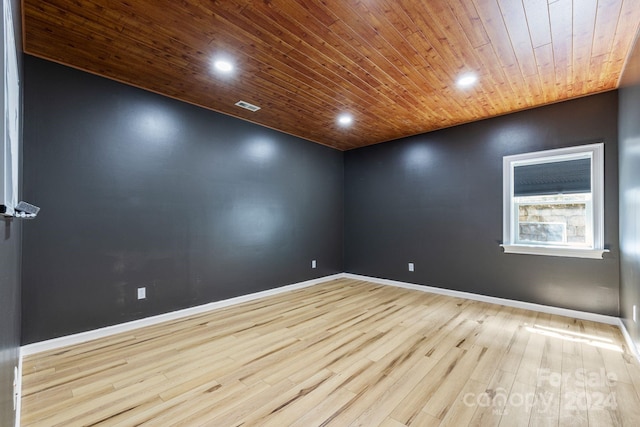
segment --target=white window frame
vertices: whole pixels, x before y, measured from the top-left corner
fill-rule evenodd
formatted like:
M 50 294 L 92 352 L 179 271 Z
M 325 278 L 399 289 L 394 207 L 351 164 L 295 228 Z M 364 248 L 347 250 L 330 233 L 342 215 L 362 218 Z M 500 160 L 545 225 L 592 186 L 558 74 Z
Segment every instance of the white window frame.
M 605 252 L 609 252 L 604 246 L 604 143 L 585 145 L 513 155 L 503 157 L 503 243 L 504 253 L 540 255 L 597 259 L 602 259 Z M 593 231 L 593 247 L 547 245 L 543 243 L 537 244 L 521 244 L 516 242 L 517 235 L 515 228 L 516 224 L 513 193 L 514 187 L 514 170 L 516 166 L 575 159 L 583 157 L 591 157 L 591 190 L 592 216 L 587 215 L 587 221 L 591 221 L 590 227 Z

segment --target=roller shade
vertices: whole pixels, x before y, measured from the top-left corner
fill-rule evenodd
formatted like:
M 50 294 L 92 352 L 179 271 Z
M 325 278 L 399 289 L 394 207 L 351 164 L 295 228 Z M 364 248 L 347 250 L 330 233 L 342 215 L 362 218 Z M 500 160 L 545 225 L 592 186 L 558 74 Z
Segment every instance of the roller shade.
M 580 193 L 591 192 L 591 158 L 580 159 L 538 164 L 517 166 L 514 169 L 514 196 L 528 196 L 557 194 Z

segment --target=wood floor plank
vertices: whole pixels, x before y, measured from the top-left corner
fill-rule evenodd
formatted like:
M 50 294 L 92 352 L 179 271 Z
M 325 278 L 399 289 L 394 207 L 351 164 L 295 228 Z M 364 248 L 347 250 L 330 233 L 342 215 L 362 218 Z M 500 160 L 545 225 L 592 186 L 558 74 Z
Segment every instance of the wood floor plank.
M 260 425 L 277 427 L 284 426 L 289 426 L 299 422 L 302 418 L 306 418 L 307 425 L 317 425 L 323 421 L 318 419 L 324 411 L 320 410 L 310 413 L 309 408 L 319 408 L 327 400 L 328 396 L 336 395 L 340 399 L 350 400 L 355 394 L 347 391 L 343 386 L 350 378 L 363 372 L 372 362 L 362 359 L 356 363 L 340 373 L 331 372 L 330 376 L 316 387 L 306 387 L 301 389 L 294 395 L 270 410 L 268 416 L 261 415 Z M 337 400 L 331 399 L 332 405 L 336 405 Z M 340 392 L 348 392 L 345 396 Z
M 476 410 L 477 397 L 485 393 L 488 383 L 476 381 L 470 378 L 464 385 L 457 396 L 453 399 L 451 399 L 452 405 L 450 409 L 443 418 L 439 425 L 443 427 L 454 427 L 471 425 L 470 424 Z
M 444 381 L 431 397 L 427 401 L 421 410 L 439 419 L 444 419 L 455 402 L 457 397 L 465 385 L 469 378 L 469 373 L 473 371 L 474 366 L 484 357 L 486 357 L 486 353 L 479 347 L 474 347 L 470 350 L 465 350 L 465 352 L 456 365 L 446 371 L 446 375 L 443 377 Z
M 535 385 L 520 382 L 516 379 L 513 384 L 509 393 L 507 404 L 501 417 L 499 427 L 511 427 L 528 426 L 530 422 L 532 409 L 534 405 Z
M 586 390 L 585 385 L 581 382 L 576 380 L 578 372 L 582 372 L 584 368 L 582 354 L 582 349 L 580 345 L 571 340 L 566 340 L 563 342 L 562 365 L 562 374 L 564 374 L 560 389 L 560 424 L 570 426 L 588 426 L 588 414 L 586 406 L 581 404 L 583 396 L 586 396 Z
M 291 427 L 297 427 L 320 426 L 328 419 L 335 409 L 343 407 L 355 398 L 356 394 L 344 388 L 338 388 L 335 392 L 325 397 L 316 407 L 307 408 L 307 413 L 291 423 Z
M 129 426 L 148 425 L 155 426 L 172 425 L 178 419 L 204 411 L 216 413 L 242 403 L 243 399 L 247 399 L 256 394 L 268 390 L 268 385 L 260 384 L 250 388 L 238 381 L 237 382 L 225 385 L 211 387 L 206 389 L 195 389 L 163 401 L 158 407 L 149 410 L 137 411 L 129 419 L 119 423 L 122 427 Z
M 385 419 L 389 418 L 391 412 L 413 389 L 419 382 L 428 381 L 426 374 L 433 365 L 433 361 L 424 356 L 414 352 L 412 355 L 417 355 L 417 359 L 408 364 L 410 367 L 390 386 L 349 425 L 354 426 L 372 426 L 382 424 Z M 388 376 L 397 375 L 397 371 L 391 371 Z
M 212 420 L 218 425 L 269 425 L 282 426 L 286 425 L 293 419 L 297 418 L 304 413 L 304 405 L 312 405 L 317 399 L 304 399 L 327 383 L 336 374 L 326 369 L 318 372 L 286 391 L 265 401 L 264 404 L 244 417 L 236 420 L 223 418 Z M 299 406 L 294 404 L 299 402 Z M 328 387 L 330 390 L 334 387 Z
M 467 397 L 466 402 L 475 407 L 476 409 L 469 423 L 470 426 L 484 427 L 495 426 L 499 425 L 502 417 L 510 415 L 511 409 L 508 403 L 508 399 L 515 379 L 515 374 L 497 369 L 484 392 L 478 395 Z
M 300 289 L 26 357 L 23 363 L 22 426 L 72 426 L 76 425 L 135 426 L 233 426 L 237 425 L 296 426 L 477 426 L 640 425 L 640 366 L 628 350 L 618 329 L 613 326 L 356 280 L 340 279 Z M 592 405 L 601 396 L 610 396 L 609 405 Z M 610 377 L 612 382 L 581 381 L 590 377 Z M 581 408 L 577 398 L 593 403 Z
M 421 412 L 426 402 L 435 394 L 438 389 L 444 382 L 445 377 L 452 371 L 467 351 L 454 347 L 447 352 L 427 373 L 430 380 L 419 383 L 412 391 L 395 409 L 391 414 L 391 417 L 405 424 L 410 425 Z M 433 418 L 437 418 L 431 414 Z
M 640 405 L 637 396 L 637 391 L 630 385 L 621 381 L 615 388 L 615 410 L 611 412 L 613 420 L 615 425 L 629 426 L 638 425 L 640 418 Z

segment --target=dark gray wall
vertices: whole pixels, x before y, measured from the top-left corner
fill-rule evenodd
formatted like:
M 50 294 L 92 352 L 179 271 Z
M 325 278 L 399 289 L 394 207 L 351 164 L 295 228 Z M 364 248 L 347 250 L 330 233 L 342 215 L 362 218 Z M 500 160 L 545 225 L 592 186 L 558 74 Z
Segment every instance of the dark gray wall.
M 0 217 L 0 426 L 10 426 L 14 424 L 13 393 L 14 367 L 18 366 L 20 339 L 20 253 L 21 229 L 19 220 L 10 220 Z
M 15 425 L 15 413 L 13 409 L 13 393 L 14 367 L 18 367 L 21 326 L 20 296 L 21 220 L 10 220 L 0 217 L 0 426 L 7 427 Z M 20 0 L 12 0 L 11 2 L 17 50 L 21 51 L 21 27 Z M 0 42 L 4 47 L 4 8 L 0 12 Z M 4 100 L 4 84 L 0 84 L 0 98 Z M 4 69 L 4 55 L 0 55 L 0 68 Z M 21 57 L 19 54 L 18 61 L 19 73 L 22 70 Z M 0 126 L 0 134 L 4 135 L 4 122 Z M 1 117 L 5 117 L 3 110 Z
M 640 342 L 640 330 L 637 323 L 632 320 L 632 305 L 637 305 L 640 322 L 640 119 L 640 43 L 636 42 L 635 48 L 627 62 L 622 85 L 619 91 L 619 126 L 620 140 L 619 157 L 620 179 L 620 237 L 621 259 L 621 315 L 630 335 L 636 342 Z
M 14 367 L 18 366 L 21 321 L 20 312 L 20 259 L 21 225 L 19 220 L 10 220 L 0 217 L 0 426 L 14 426 L 13 395 Z
M 20 305 L 20 259 L 21 225 L 19 220 L 10 220 L 0 217 L 0 426 L 14 426 L 13 395 L 14 367 L 18 367 L 19 359 L 20 333 L 21 328 Z
M 343 271 L 343 156 L 341 152 L 239 120 L 46 61 L 25 56 L 24 194 L 26 199 L 42 208 L 38 218 L 24 226 L 23 255 L 23 340 L 25 344 L 311 279 Z M 136 300 L 136 287 L 147 286 L 147 300 Z M 318 261 L 318 269 L 311 269 L 311 259 Z
M 354 273 L 567 308 L 618 316 L 619 274 L 617 158 L 617 91 L 526 111 L 351 151 L 345 152 L 345 271 Z M 605 142 L 605 245 L 612 251 L 602 260 L 511 254 L 504 254 L 499 245 L 502 239 L 502 156 L 594 142 Z M 407 262 L 415 262 L 415 273 L 408 272 Z

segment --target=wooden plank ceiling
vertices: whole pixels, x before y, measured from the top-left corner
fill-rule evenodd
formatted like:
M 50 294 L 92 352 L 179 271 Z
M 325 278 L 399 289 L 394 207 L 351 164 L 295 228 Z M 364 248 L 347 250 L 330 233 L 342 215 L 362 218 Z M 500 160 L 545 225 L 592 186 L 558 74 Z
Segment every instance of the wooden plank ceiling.
M 49 59 L 208 108 L 342 150 L 364 146 L 585 95 L 615 89 L 639 27 L 640 5 L 636 0 L 148 0 L 23 0 L 24 52 Z M 213 70 L 212 60 L 226 55 L 234 65 L 234 73 L 223 77 Z M 456 80 L 466 72 L 478 75 L 477 85 L 464 89 L 457 87 Z M 233 105 L 241 99 L 262 108 L 253 113 Z M 340 126 L 335 119 L 343 112 L 354 116 L 351 126 Z

